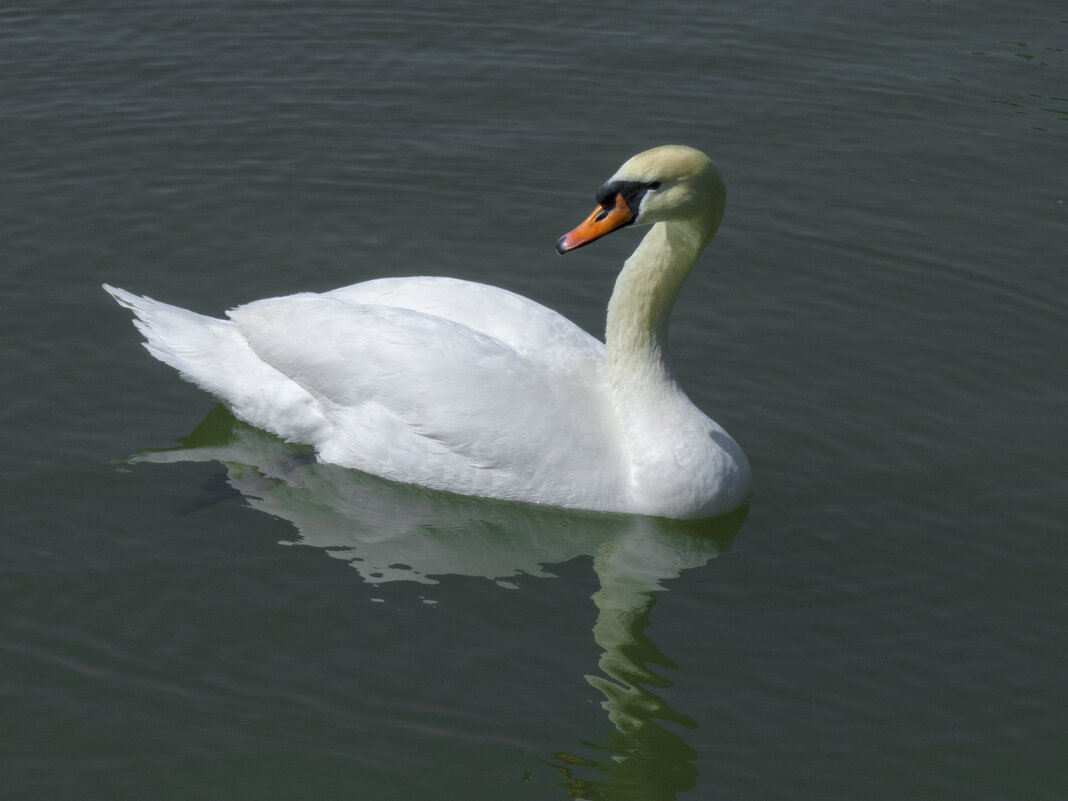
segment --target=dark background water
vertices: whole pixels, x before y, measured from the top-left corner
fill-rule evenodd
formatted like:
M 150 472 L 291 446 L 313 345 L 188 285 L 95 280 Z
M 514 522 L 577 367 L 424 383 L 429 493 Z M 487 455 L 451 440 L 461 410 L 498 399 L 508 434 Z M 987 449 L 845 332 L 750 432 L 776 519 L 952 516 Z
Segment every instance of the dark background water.
M 1068 13 L 1060 3 L 933 2 L 883 3 L 459 3 L 226 2 L 9 4 L 0 10 L 0 263 L 4 534 L 0 541 L 0 797 L 115 798 L 1061 799 L 1068 797 L 1066 537 Z M 757 486 L 748 511 L 709 528 L 556 512 L 435 495 L 322 466 L 234 421 L 142 350 L 126 315 L 98 289 L 102 280 L 210 314 L 257 297 L 330 288 L 382 275 L 443 274 L 498 284 L 548 304 L 599 335 L 613 276 L 638 238 L 628 231 L 561 260 L 551 244 L 590 210 L 594 189 L 632 152 L 669 141 L 697 145 L 719 162 L 730 192 L 724 228 L 688 283 L 672 321 L 675 366 L 690 396 L 740 440 L 754 466 Z M 113 463 L 138 449 L 166 447 L 196 428 L 185 447 L 133 465 Z

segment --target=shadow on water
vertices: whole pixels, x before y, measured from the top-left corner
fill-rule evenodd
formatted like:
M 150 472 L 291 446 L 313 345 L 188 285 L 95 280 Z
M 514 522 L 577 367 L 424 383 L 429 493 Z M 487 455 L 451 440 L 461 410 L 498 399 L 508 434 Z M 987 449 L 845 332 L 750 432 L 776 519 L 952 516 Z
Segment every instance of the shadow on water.
M 592 597 L 598 612 L 592 635 L 602 651 L 599 674 L 585 677 L 605 698 L 602 704 L 616 732 L 605 742 L 583 742 L 593 757 L 558 751 L 544 761 L 563 776 L 560 786 L 573 798 L 667 800 L 697 784 L 696 753 L 675 730 L 695 729 L 698 723 L 674 709 L 652 689 L 673 686 L 653 668 L 676 668 L 645 633 L 661 582 L 677 577 L 683 569 L 700 567 L 728 548 L 746 518 L 747 508 L 709 521 L 677 521 L 635 516 L 594 514 L 459 496 L 395 483 L 352 470 L 318 463 L 309 449 L 291 444 L 240 422 L 219 405 L 177 448 L 139 452 L 131 461 L 161 463 L 216 460 L 226 466 L 228 487 L 218 486 L 196 506 L 239 492 L 252 507 L 292 522 L 299 536 L 293 543 L 321 547 L 329 556 L 346 561 L 369 583 L 405 580 L 435 584 L 435 576 L 453 575 L 489 578 L 505 586 L 517 575 L 549 576 L 544 567 L 590 555 L 601 586 Z

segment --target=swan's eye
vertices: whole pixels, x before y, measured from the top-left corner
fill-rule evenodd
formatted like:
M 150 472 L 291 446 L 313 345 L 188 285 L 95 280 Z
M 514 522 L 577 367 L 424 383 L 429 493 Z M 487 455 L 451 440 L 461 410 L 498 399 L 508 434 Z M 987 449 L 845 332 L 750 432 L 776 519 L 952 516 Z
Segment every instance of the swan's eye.
M 594 221 L 603 221 L 617 205 L 620 197 L 629 209 L 632 217 L 636 218 L 639 213 L 642 200 L 646 192 L 658 189 L 661 185 L 660 181 L 645 182 L 619 180 L 609 182 L 601 187 L 596 194 L 596 200 L 601 208 L 595 217 Z

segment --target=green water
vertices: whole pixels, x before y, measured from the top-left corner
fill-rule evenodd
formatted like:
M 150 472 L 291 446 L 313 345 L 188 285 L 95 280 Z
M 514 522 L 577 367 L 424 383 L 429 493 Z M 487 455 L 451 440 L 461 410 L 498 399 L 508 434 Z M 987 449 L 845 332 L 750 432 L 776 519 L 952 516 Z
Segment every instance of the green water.
M 1062 799 L 1068 796 L 1066 719 L 1066 339 L 1068 15 L 1057 3 L 647 4 L 226 3 L 39 3 L 0 9 L 0 118 L 3 422 L 0 561 L 0 798 L 737 799 Z M 729 186 L 725 224 L 685 288 L 672 321 L 673 362 L 687 393 L 740 441 L 755 469 L 752 503 L 729 519 L 696 525 L 555 511 L 429 493 L 311 462 L 307 453 L 240 424 L 142 350 L 127 316 L 98 287 L 104 281 L 213 315 L 247 300 L 390 275 L 443 274 L 496 284 L 541 301 L 599 335 L 613 276 L 638 239 L 628 230 L 562 259 L 552 243 L 590 211 L 594 190 L 634 151 L 668 142 L 692 144 L 714 156 Z

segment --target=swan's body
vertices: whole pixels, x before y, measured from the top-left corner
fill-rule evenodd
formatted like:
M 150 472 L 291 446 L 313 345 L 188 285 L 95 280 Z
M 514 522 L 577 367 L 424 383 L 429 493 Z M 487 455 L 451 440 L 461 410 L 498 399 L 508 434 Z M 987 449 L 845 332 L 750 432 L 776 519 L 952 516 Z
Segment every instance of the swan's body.
M 695 519 L 729 511 L 746 501 L 750 487 L 750 468 L 738 444 L 690 402 L 674 379 L 666 354 L 667 319 L 677 294 L 698 255 L 715 233 L 723 210 L 723 188 L 714 166 L 702 153 L 671 145 L 634 156 L 601 190 L 598 210 L 557 244 L 562 253 L 630 223 L 656 223 L 623 268 L 609 304 L 606 346 L 546 307 L 502 289 L 448 278 L 378 279 L 320 294 L 308 293 L 258 301 L 230 310 L 228 320 L 207 317 L 105 286 L 118 302 L 134 311 L 149 352 L 225 402 L 237 417 L 285 438 L 314 445 L 321 460 L 401 481 L 459 493 L 595 510 Z

